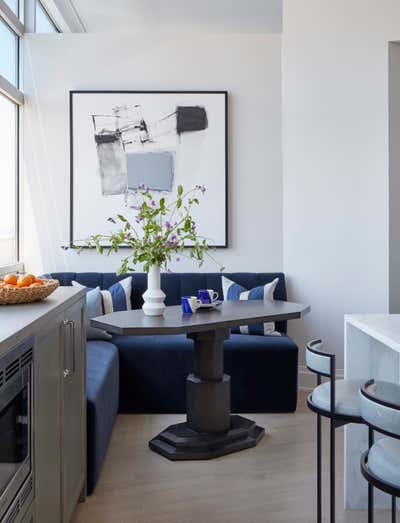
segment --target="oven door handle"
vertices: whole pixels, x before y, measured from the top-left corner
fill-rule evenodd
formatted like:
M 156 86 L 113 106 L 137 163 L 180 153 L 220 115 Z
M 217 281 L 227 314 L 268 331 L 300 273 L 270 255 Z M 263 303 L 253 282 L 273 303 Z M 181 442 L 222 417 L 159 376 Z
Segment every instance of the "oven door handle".
M 69 343 L 69 357 L 68 362 L 71 368 L 64 368 L 63 375 L 65 379 L 75 372 L 75 322 L 72 320 L 65 320 L 63 321 L 65 332 L 68 328 L 70 334 Z M 64 357 L 64 363 L 65 361 L 65 355 Z M 65 351 L 65 346 L 64 349 Z

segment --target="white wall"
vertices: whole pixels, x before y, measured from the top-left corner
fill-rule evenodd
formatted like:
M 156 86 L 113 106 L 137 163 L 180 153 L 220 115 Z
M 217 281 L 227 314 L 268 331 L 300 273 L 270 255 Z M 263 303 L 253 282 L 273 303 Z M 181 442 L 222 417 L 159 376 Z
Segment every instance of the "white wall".
M 120 256 L 103 257 L 93 252 L 84 252 L 79 257 L 73 252 L 65 252 L 59 247 L 69 241 L 69 140 L 68 91 L 72 89 L 111 89 L 229 90 L 229 165 L 230 249 L 217 251 L 217 257 L 230 270 L 269 271 L 282 269 L 282 188 L 281 163 L 281 35 L 160 36 L 146 35 L 146 39 L 131 36 L 80 34 L 58 35 L 30 35 L 26 36 L 24 90 L 26 96 L 24 132 L 23 220 L 22 257 L 28 269 L 36 272 L 57 270 L 112 271 L 117 269 Z M 191 270 L 196 268 L 187 262 L 172 268 L 176 270 Z M 202 270 L 214 270 L 214 265 L 207 264 Z M 89 198 L 88 213 L 92 211 Z
M 343 314 L 355 312 L 384 312 L 388 309 L 388 41 L 400 37 L 400 3 L 396 0 L 308 0 L 304 2 L 285 0 L 283 15 L 283 96 L 284 268 L 293 284 L 293 298 L 311 303 L 313 311 L 304 322 L 291 323 L 291 330 L 299 343 L 313 337 L 323 337 L 330 348 L 340 355 L 337 367 L 343 367 Z

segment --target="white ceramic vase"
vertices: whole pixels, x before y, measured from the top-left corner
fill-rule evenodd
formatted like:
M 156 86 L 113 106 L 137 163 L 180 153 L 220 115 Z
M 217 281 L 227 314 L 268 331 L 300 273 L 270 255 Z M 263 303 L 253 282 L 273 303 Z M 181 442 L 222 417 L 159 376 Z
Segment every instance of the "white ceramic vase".
M 148 274 L 148 287 L 146 291 L 143 295 L 144 303 L 142 308 L 145 315 L 152 316 L 161 316 L 164 314 L 165 306 L 164 302 L 165 298 L 165 293 L 161 290 L 160 283 L 160 267 L 156 265 L 151 265 Z

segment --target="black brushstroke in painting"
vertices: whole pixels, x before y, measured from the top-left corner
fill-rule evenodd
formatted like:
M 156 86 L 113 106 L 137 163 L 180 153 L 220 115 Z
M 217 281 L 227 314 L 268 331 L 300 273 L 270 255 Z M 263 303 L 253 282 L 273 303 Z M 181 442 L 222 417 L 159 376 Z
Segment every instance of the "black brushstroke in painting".
M 177 131 L 178 135 L 187 132 L 199 131 L 207 129 L 208 125 L 208 121 L 206 109 L 204 107 L 196 106 L 178 106 L 176 109 L 176 113 Z

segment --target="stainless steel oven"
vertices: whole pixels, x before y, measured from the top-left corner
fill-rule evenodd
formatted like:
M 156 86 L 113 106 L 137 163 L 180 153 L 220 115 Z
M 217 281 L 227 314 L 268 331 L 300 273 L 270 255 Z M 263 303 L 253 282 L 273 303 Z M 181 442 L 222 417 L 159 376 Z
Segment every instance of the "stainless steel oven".
M 33 343 L 30 339 L 6 352 L 0 359 L 0 522 L 9 523 L 18 522 L 33 498 L 32 450 L 33 390 Z

